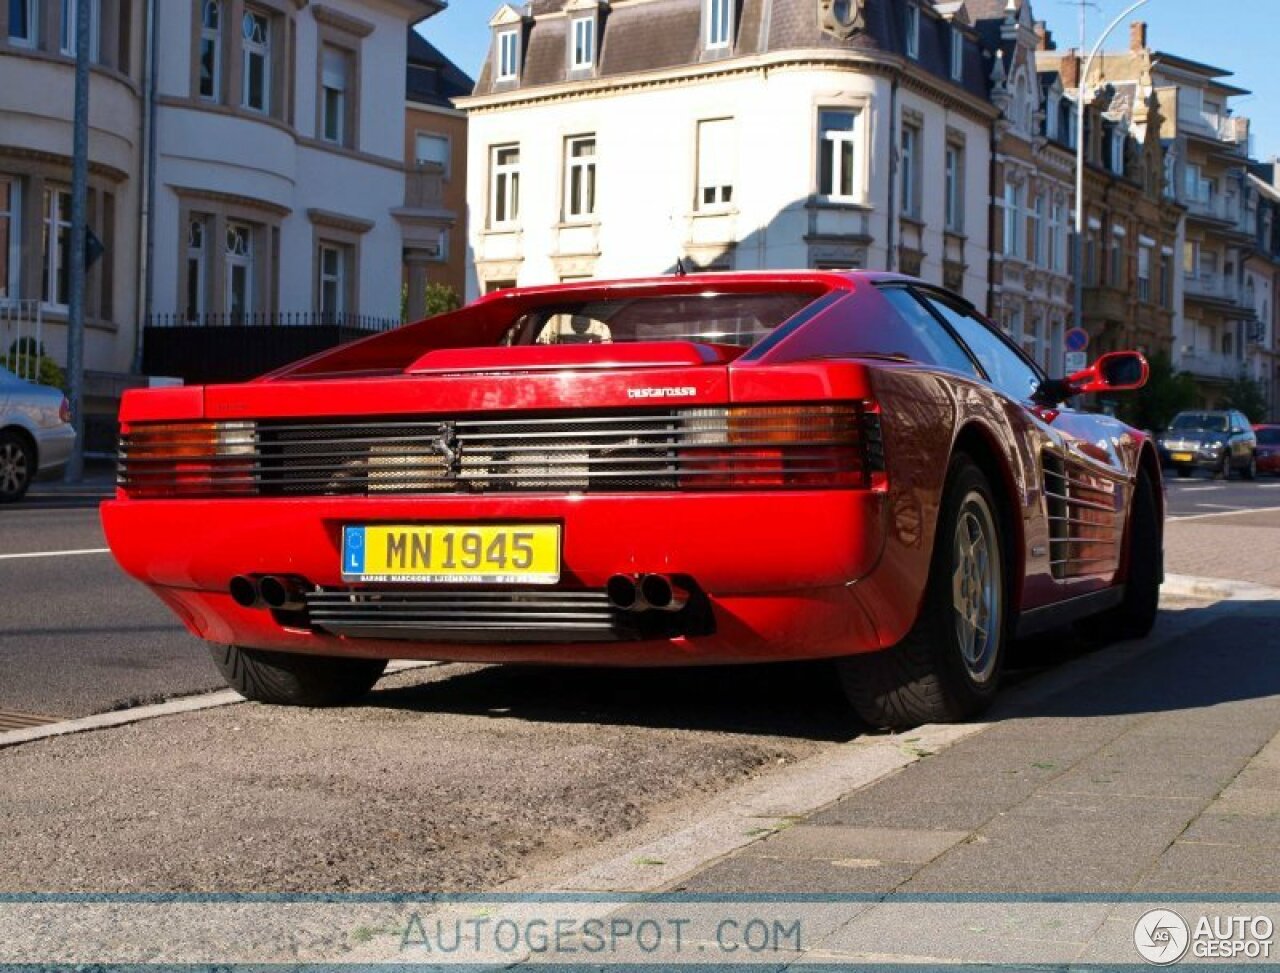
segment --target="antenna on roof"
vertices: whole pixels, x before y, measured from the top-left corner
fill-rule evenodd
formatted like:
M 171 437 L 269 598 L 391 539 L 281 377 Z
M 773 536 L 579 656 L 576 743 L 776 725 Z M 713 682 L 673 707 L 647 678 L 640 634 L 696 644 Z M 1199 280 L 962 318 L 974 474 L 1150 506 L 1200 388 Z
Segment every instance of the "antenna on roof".
M 674 274 L 675 276 L 680 277 L 686 276 L 687 272 L 682 258 L 678 257 L 675 265 Z

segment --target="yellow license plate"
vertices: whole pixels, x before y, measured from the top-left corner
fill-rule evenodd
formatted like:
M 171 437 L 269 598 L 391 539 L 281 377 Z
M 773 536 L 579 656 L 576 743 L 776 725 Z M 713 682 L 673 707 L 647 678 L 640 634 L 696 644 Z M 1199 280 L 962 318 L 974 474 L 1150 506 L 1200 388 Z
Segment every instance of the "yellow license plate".
M 1177 462 L 1190 462 L 1194 459 L 1193 454 L 1185 452 L 1179 452 L 1177 453 L 1172 453 L 1171 456 L 1172 461 Z
M 342 542 L 342 576 L 345 581 L 421 583 L 498 583 L 555 584 L 560 578 L 561 526 L 560 525 L 372 525 L 344 526 Z

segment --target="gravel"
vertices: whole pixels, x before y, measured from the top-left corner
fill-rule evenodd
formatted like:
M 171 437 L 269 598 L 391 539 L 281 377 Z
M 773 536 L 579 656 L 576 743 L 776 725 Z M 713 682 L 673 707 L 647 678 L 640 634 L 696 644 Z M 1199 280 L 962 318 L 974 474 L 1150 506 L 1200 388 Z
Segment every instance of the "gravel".
M 857 730 L 821 668 L 808 666 L 705 670 L 588 671 L 453 665 L 392 675 L 359 707 L 312 711 L 246 704 L 0 750 L 0 891 L 475 891 L 495 886 L 562 854 L 591 845 L 785 762 L 799 760 Z

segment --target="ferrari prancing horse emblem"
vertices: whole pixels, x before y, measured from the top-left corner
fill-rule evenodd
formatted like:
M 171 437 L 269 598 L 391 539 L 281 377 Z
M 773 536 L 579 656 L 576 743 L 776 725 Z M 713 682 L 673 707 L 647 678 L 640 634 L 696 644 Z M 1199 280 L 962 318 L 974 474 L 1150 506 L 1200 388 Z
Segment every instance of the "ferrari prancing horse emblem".
M 863 8 L 863 0 L 818 0 L 820 22 L 822 29 L 844 41 L 864 29 Z

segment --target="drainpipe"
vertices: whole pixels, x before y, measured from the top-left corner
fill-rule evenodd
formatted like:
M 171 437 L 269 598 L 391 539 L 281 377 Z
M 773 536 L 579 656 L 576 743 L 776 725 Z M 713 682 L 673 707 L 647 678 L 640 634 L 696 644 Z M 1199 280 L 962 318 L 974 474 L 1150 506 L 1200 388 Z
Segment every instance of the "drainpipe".
M 897 212 L 896 203 L 896 178 L 899 147 L 899 126 L 897 118 L 898 80 L 896 75 L 891 84 L 891 90 L 889 120 L 890 130 L 889 134 L 890 144 L 888 172 L 888 202 L 886 218 L 887 225 L 886 236 L 887 251 L 886 258 L 886 270 L 892 271 L 898 269 L 895 248 Z
M 146 0 L 142 135 L 142 173 L 139 209 L 138 293 L 142 302 L 136 317 L 135 340 L 132 369 L 135 374 L 142 371 L 144 329 L 151 316 L 153 303 L 154 203 L 157 142 L 155 133 L 157 113 L 156 82 L 158 51 L 156 40 L 157 0 Z

